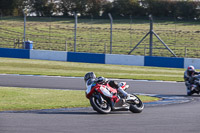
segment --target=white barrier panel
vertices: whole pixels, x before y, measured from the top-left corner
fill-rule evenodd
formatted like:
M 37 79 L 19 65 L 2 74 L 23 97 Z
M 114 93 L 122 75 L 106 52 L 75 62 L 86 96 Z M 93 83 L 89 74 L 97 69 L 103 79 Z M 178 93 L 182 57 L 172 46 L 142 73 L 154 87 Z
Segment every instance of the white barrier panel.
M 192 65 L 196 68 L 194 69 L 200 69 L 200 59 L 194 58 L 185 58 L 184 61 L 184 68 L 186 68 L 190 65 Z
M 63 51 L 56 51 L 40 50 L 30 50 L 30 59 L 34 59 L 47 60 L 62 61 L 67 61 L 67 52 Z
M 144 56 L 127 55 L 123 55 L 111 54 L 106 54 L 105 57 L 105 64 L 109 64 L 124 65 L 131 65 L 140 66 L 144 66 Z

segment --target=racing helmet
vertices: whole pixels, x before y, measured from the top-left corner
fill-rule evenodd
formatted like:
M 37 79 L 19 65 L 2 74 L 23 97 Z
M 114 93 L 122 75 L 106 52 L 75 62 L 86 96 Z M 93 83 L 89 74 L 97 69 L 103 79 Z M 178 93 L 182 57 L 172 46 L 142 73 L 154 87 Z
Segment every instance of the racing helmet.
M 188 66 L 187 71 L 188 75 L 191 76 L 195 71 L 195 70 L 194 66 L 190 66 L 192 65 Z
M 85 74 L 84 79 L 85 82 L 90 79 L 95 79 L 96 78 L 96 74 L 95 76 L 94 72 L 89 72 Z

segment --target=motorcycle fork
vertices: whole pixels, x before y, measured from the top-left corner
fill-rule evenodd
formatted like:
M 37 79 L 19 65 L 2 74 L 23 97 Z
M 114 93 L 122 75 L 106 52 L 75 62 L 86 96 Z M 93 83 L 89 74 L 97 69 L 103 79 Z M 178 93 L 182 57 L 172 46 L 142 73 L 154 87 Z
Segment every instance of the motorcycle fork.
M 112 112 L 114 110 L 115 102 L 111 99 L 109 99 L 108 102 L 111 107 Z
M 114 110 L 115 102 L 111 99 L 103 95 L 102 95 L 98 92 L 97 91 L 95 95 L 94 95 L 98 100 L 100 104 L 103 104 L 103 101 L 106 100 L 111 107 L 111 110 Z
M 95 96 L 97 98 L 99 103 L 102 104 L 103 102 L 103 100 L 99 92 L 97 92 L 94 94 L 94 98 Z
M 110 106 L 112 111 L 113 110 L 114 110 L 115 103 L 111 98 L 104 96 L 102 96 L 104 100 L 106 100 Z

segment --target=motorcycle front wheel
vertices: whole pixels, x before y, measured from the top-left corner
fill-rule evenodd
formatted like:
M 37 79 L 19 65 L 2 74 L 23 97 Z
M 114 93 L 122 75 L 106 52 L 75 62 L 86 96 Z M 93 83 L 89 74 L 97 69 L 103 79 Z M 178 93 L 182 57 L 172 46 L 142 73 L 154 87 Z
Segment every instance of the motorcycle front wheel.
M 90 103 L 94 110 L 101 114 L 107 114 L 111 112 L 111 106 L 110 105 L 106 100 L 102 101 L 102 103 L 99 102 L 99 99 L 93 96 L 91 96 L 90 101 Z
M 141 113 L 143 111 L 144 107 L 144 105 L 142 101 L 135 95 L 134 95 L 137 99 L 139 103 L 135 104 L 137 103 L 131 103 L 130 106 L 129 110 L 133 113 Z

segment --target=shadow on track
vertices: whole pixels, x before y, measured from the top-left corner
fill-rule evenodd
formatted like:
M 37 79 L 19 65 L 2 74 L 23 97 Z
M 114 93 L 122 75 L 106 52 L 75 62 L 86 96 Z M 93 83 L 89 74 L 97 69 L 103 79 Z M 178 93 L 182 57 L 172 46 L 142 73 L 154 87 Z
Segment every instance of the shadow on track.
M 4 113 L 20 113 L 18 114 L 22 113 L 37 114 L 41 114 L 46 115 L 46 114 L 50 115 L 48 114 L 56 115 L 54 114 L 59 115 L 59 114 L 62 115 L 64 114 L 69 115 L 108 115 L 106 114 L 100 114 L 90 108 L 85 108 L 83 109 L 79 109 L 81 110 L 76 109 L 72 110 L 74 109 L 52 109 L 40 110 L 20 111 L 4 111 Z M 116 114 L 134 114 L 129 111 L 113 111 L 109 113 L 109 115 Z
M 37 112 L 37 114 L 59 114 L 74 115 L 105 115 L 120 114 L 134 114 L 128 111 L 120 111 L 112 112 L 108 114 L 100 114 L 94 111 L 94 112 L 89 111 L 87 112 L 78 112 L 74 111 L 76 112 L 70 111 L 72 112 Z

